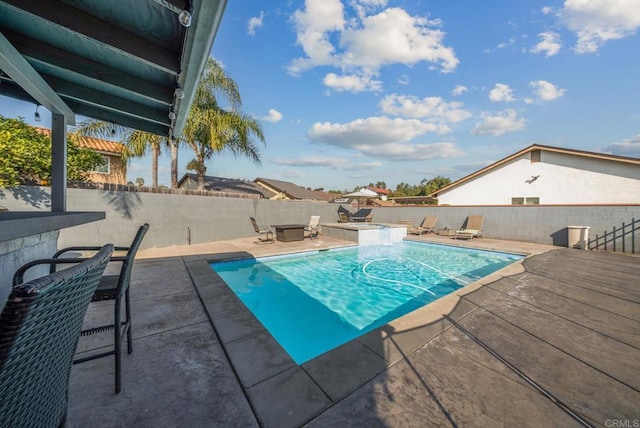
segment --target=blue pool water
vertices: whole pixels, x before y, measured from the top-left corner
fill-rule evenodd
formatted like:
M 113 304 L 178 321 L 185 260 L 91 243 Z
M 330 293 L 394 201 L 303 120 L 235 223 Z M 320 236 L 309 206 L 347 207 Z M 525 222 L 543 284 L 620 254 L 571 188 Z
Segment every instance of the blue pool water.
M 406 241 L 392 245 L 355 247 L 285 256 L 270 257 L 210 264 L 213 268 L 296 362 L 300 364 L 443 296 L 522 258 L 517 255 Z

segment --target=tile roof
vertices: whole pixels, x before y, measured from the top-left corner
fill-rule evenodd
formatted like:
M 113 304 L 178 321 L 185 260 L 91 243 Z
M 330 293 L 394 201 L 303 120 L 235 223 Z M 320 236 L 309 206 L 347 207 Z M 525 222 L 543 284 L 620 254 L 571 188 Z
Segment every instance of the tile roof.
M 100 139 L 89 137 L 83 137 L 77 136 L 74 141 L 77 146 L 94 150 L 99 152 L 103 152 L 111 154 L 121 155 L 125 147 L 120 143 L 115 142 L 107 140 Z
M 366 188 L 368 189 L 375 192 L 379 194 L 383 194 L 387 195 L 391 192 L 389 190 L 377 187 L 369 186 Z
M 79 147 L 90 149 L 99 152 L 120 156 L 124 150 L 124 146 L 120 143 L 112 141 L 90 137 L 80 136 L 76 136 L 74 142 Z M 35 127 L 37 131 L 50 137 L 51 135 L 51 130 L 46 128 Z

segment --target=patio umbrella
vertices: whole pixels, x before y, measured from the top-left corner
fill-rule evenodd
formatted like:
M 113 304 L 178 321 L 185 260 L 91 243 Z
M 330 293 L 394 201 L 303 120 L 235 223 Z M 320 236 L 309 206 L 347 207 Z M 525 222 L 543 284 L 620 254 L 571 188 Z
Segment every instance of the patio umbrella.
M 358 202 L 358 210 L 359 208 L 360 200 L 362 199 L 366 199 L 377 198 L 378 194 L 375 192 L 365 188 L 362 188 L 357 191 L 347 194 L 346 194 L 342 196 L 355 198 Z

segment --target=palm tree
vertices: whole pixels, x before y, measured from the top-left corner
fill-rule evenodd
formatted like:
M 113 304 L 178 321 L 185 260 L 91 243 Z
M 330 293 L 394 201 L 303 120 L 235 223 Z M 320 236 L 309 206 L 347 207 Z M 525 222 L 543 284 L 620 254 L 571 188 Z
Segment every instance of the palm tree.
M 120 137 L 120 141 L 123 145 L 125 149 L 122 154 L 122 161 L 127 162 L 133 157 L 140 157 L 145 155 L 148 149 L 151 149 L 152 161 L 152 187 L 158 187 L 158 159 L 161 153 L 161 147 L 168 145 L 168 138 L 150 133 L 132 129 L 119 125 L 97 120 L 90 119 L 81 123 L 74 133 L 79 135 L 90 136 L 101 138 L 109 138 Z
M 218 62 L 209 57 L 196 91 L 196 95 L 187 119 L 183 133 L 182 141 L 192 149 L 196 157 L 188 163 L 187 168 L 196 172 L 198 179 L 198 190 L 204 190 L 205 184 L 206 167 L 205 162 L 217 153 L 228 150 L 236 156 L 247 156 L 257 164 L 261 164 L 259 149 L 252 138 L 254 136 L 264 144 L 265 140 L 261 125 L 256 119 L 241 112 L 241 97 L 236 83 L 226 75 Z M 222 108 L 219 104 L 215 94 L 222 95 L 230 105 L 228 109 Z
M 171 159 L 170 169 L 171 183 L 171 189 L 177 189 L 178 178 L 178 149 L 179 141 L 176 139 L 171 139 L 169 142 L 170 151 Z

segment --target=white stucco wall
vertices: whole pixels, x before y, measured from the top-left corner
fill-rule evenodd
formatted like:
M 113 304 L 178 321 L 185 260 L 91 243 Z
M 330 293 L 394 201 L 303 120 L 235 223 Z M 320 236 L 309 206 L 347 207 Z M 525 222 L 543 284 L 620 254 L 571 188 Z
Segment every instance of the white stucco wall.
M 530 162 L 530 152 L 506 164 L 438 196 L 439 205 L 510 205 L 512 197 L 540 197 L 540 204 L 599 204 L 640 203 L 640 166 L 626 163 L 546 151 L 541 151 L 541 162 Z M 536 175 L 537 179 L 531 180 Z

